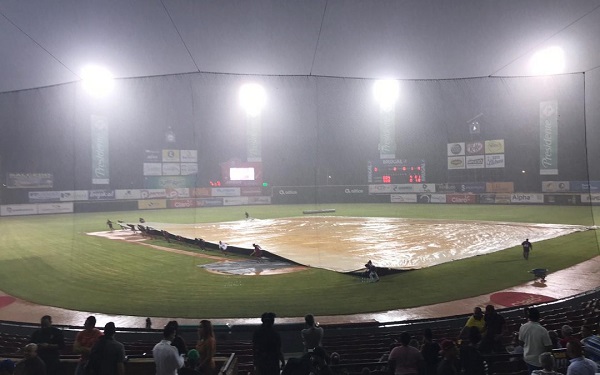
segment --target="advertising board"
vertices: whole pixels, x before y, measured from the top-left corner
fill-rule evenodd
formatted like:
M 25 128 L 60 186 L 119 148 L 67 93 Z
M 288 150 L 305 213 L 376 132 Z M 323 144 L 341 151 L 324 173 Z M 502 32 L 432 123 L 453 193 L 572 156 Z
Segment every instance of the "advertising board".
M 62 203 L 50 203 L 38 204 L 38 214 L 51 214 L 70 213 L 74 213 L 74 207 L 73 202 L 64 202 Z
M 38 204 L 19 204 L 15 205 L 0 205 L 0 216 L 13 216 L 32 215 L 36 215 L 38 212 Z
M 59 202 L 61 199 L 61 191 L 35 191 L 33 192 L 28 192 L 29 203 L 48 202 Z
M 454 156 L 464 156 L 465 154 L 465 143 L 463 142 L 457 142 L 453 143 L 448 143 L 447 146 L 447 156 L 451 157 Z
M 483 155 L 469 155 L 471 156 L 466 156 L 466 168 L 469 169 L 481 169 L 485 167 L 485 156 Z
M 451 157 L 448 157 L 448 169 L 451 170 L 461 169 L 465 169 L 465 157 L 463 156 L 455 156 Z
M 248 197 L 245 197 L 240 196 L 236 197 L 224 197 L 223 200 L 223 205 L 226 206 L 230 206 L 247 205 L 248 203 Z
M 141 199 L 152 199 L 163 198 L 167 198 L 166 189 L 140 189 Z
M 542 192 L 566 192 L 570 191 L 570 185 L 569 181 L 542 181 Z
M 125 189 L 119 190 L 115 190 L 115 198 L 118 200 L 132 200 L 141 199 L 141 191 L 138 189 Z
M 486 184 L 486 188 L 485 192 L 492 193 L 513 193 L 514 191 L 514 183 L 512 182 L 489 182 L 487 183 Z
M 504 168 L 505 166 L 505 155 L 503 154 L 499 154 L 487 155 L 486 153 L 485 158 L 485 168 Z
M 162 209 L 167 208 L 167 203 L 166 199 L 146 199 L 144 200 L 138 200 L 138 209 L 142 210 L 151 209 Z
M 115 198 L 115 191 L 113 190 L 90 190 L 89 193 L 89 200 L 114 200 Z
M 538 204 L 543 204 L 544 202 L 544 195 L 542 194 L 532 194 L 516 193 L 511 195 L 511 203 L 517 203 Z
M 455 204 L 473 204 L 477 203 L 477 195 L 471 194 L 450 194 L 446 195 L 446 203 Z
M 393 203 L 417 203 L 417 194 L 391 194 L 390 197 L 390 202 Z
M 10 189 L 33 189 L 38 188 L 53 189 L 53 184 L 54 178 L 52 173 L 8 173 L 6 179 L 6 187 Z
M 196 207 L 196 203 L 194 199 L 175 199 L 171 200 L 168 200 L 167 203 L 168 208 L 192 208 Z
M 241 191 L 239 187 L 220 187 L 218 188 L 211 188 L 211 196 L 214 197 L 230 197 L 239 196 L 241 195 Z

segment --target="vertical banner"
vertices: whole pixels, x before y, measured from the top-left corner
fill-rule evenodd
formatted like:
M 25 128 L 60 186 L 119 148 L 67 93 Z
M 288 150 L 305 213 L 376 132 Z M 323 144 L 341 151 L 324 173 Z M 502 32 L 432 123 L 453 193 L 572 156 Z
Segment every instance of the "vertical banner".
M 92 151 L 92 184 L 105 185 L 109 185 L 109 150 L 108 125 L 107 118 L 103 116 L 91 115 L 91 129 Z
M 380 141 L 379 145 L 380 159 L 396 159 L 395 151 L 396 151 L 394 118 L 395 118 L 395 109 L 390 109 L 380 108 Z
M 246 130 L 247 138 L 247 162 L 262 162 L 261 151 L 261 141 L 260 137 L 261 133 L 261 115 L 255 116 L 247 115 L 247 126 Z
M 557 101 L 555 100 L 540 102 L 540 175 L 558 175 L 557 150 L 557 124 L 558 114 Z

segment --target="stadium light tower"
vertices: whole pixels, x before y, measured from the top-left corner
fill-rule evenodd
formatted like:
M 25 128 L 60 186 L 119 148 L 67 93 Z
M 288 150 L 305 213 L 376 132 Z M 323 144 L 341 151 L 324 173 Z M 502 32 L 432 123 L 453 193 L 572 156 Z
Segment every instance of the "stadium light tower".
M 564 72 L 565 65 L 564 52 L 562 48 L 557 46 L 553 46 L 536 52 L 530 60 L 530 66 L 531 70 L 534 75 L 544 75 L 559 74 Z
M 261 85 L 254 83 L 243 84 L 240 89 L 239 94 L 240 103 L 246 113 L 247 157 L 247 162 L 262 162 L 261 149 L 261 117 L 262 111 L 266 103 L 266 94 L 265 90 Z
M 81 69 L 82 86 L 91 96 L 99 98 L 108 95 L 112 90 L 114 86 L 114 79 L 112 74 L 104 67 L 93 65 L 88 65 Z
M 400 88 L 397 80 L 379 80 L 374 83 L 373 90 L 376 99 L 379 104 L 380 110 L 379 120 L 380 130 L 380 141 L 379 145 L 380 159 L 396 159 L 395 150 L 396 150 L 395 133 L 395 105 L 398 99 Z

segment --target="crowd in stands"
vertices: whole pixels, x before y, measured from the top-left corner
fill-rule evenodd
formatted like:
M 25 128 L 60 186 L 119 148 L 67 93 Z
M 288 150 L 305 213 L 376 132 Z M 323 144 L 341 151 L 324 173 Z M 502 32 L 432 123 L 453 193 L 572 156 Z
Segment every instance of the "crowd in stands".
M 477 306 L 462 328 L 444 327 L 434 322 L 419 330 L 398 332 L 393 330 L 376 334 L 326 335 L 325 329 L 317 323 L 313 314 L 306 315 L 304 327 L 298 331 L 297 341 L 302 344 L 302 353 L 285 358 L 285 348 L 275 323 L 276 314 L 267 311 L 261 317 L 261 324 L 252 335 L 252 342 L 238 347 L 237 368 L 242 375 L 390 375 L 558 375 L 594 375 L 599 372 L 600 354 L 600 300 L 592 300 L 580 309 L 562 308 L 541 312 L 535 307 L 523 309 L 525 316 L 504 317 L 490 305 L 483 309 Z M 7 355 L 0 341 L 0 352 L 5 359 L 0 359 L 0 374 L 35 375 L 68 375 L 61 363 L 66 353 L 78 356 L 75 375 L 122 375 L 126 373 L 127 357 L 125 351 L 129 344 L 120 342 L 115 338 L 117 330 L 113 322 L 106 323 L 103 332 L 96 327 L 96 318 L 89 316 L 70 346 L 59 328 L 54 327 L 50 315 L 41 318 L 41 326 L 15 351 Z M 216 365 L 217 342 L 212 324 L 209 320 L 200 320 L 195 345 L 189 347 L 180 333 L 177 321 L 170 321 L 163 329 L 161 342 L 154 342 L 148 352 L 152 352 L 153 372 L 159 375 L 217 375 L 220 368 Z

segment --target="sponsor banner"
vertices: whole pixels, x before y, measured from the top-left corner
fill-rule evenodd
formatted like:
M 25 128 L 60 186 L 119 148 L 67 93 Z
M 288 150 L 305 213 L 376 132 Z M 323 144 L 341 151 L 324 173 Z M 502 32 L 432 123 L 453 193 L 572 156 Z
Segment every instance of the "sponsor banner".
M 570 191 L 570 185 L 569 181 L 542 181 L 542 192 L 566 192 Z
M 180 150 L 180 161 L 183 163 L 197 163 L 198 161 L 197 150 Z
M 68 202 L 75 201 L 87 201 L 89 198 L 89 194 L 87 190 L 77 190 L 73 191 L 61 191 L 60 194 L 60 201 Z
M 448 169 L 450 170 L 461 169 L 465 169 L 465 157 L 463 156 L 457 156 L 453 157 L 448 157 Z
M 502 139 L 500 140 L 489 140 L 485 141 L 484 150 L 485 150 L 485 154 L 503 154 L 505 153 L 505 149 L 504 140 Z
M 417 194 L 392 194 L 391 193 L 390 198 L 391 203 L 416 203 L 417 201 Z
M 457 192 L 464 193 L 485 193 L 486 191 L 486 183 L 472 182 L 474 183 L 467 183 L 457 184 Z
M 167 198 L 166 189 L 143 189 L 141 190 L 140 191 L 141 199 L 150 199 L 163 198 Z
M 145 150 L 145 154 L 144 161 L 154 163 L 160 163 L 162 159 L 162 156 L 161 151 L 157 150 Z
M 108 124 L 107 118 L 103 116 L 91 115 L 91 129 L 92 151 L 92 184 L 96 184 L 109 185 L 109 147 Z
M 368 188 L 369 194 L 382 194 L 405 193 L 421 193 L 436 192 L 436 184 L 378 184 L 376 185 L 369 185 Z M 352 189 L 348 189 L 346 190 L 352 191 Z
M 180 168 L 181 175 L 194 175 L 198 173 L 198 164 L 196 163 L 181 163 Z
M 145 177 L 144 182 L 144 188 L 149 189 L 155 189 L 178 188 L 186 188 L 195 187 L 196 177 L 197 176 L 191 175 L 187 176 L 159 176 Z
M 483 155 L 473 155 L 469 156 L 466 156 L 466 168 L 469 169 L 475 169 L 484 168 L 485 166 L 485 161 L 486 157 Z
M 115 198 L 118 200 L 134 200 L 141 199 L 141 191 L 138 189 L 126 189 L 121 190 L 115 190 Z
M 167 188 L 166 191 L 167 198 L 171 199 L 176 198 L 189 198 L 191 197 L 190 190 L 189 188 Z
M 181 174 L 181 168 L 179 163 L 163 163 L 162 166 L 162 175 L 165 176 L 177 176 Z
M 196 201 L 193 199 L 173 199 L 175 200 L 171 200 L 167 201 L 167 204 L 168 208 L 191 208 L 196 207 Z
M 139 200 L 138 203 L 138 209 L 142 210 L 147 209 L 162 209 L 167 208 L 167 203 L 166 199 L 150 199 L 146 200 Z
M 446 197 L 446 203 L 457 204 L 472 204 L 477 203 L 477 196 L 472 194 L 447 194 Z
M 379 145 L 380 159 L 395 159 L 396 144 L 395 139 L 395 109 L 380 108 L 379 123 L 379 130 L 380 140 Z
M 436 192 L 436 185 L 434 184 L 412 184 L 408 186 L 412 186 L 412 191 L 418 193 L 432 193 Z
M 525 194 L 520 193 L 516 194 L 512 194 L 511 197 L 511 203 L 530 203 L 543 204 L 544 202 L 544 195 L 542 194 Z
M 67 203 L 54 203 L 38 204 L 38 214 L 49 214 L 70 213 L 74 213 L 74 205 L 72 201 Z
M 261 149 L 261 120 L 259 116 L 247 116 L 246 131 L 246 153 L 248 162 L 262 162 Z
M 570 187 L 571 191 L 580 192 L 600 193 L 600 181 L 573 181 L 571 182 L 570 183 Z
M 262 195 L 262 188 L 260 187 L 252 186 L 254 187 L 247 186 L 249 187 L 241 187 L 241 193 L 239 193 L 243 196 L 258 196 Z
M 495 194 L 480 194 L 479 197 L 479 203 L 482 204 L 494 204 L 495 202 Z
M 204 197 L 210 197 L 211 195 L 211 189 L 209 188 L 194 188 L 193 193 L 192 192 L 193 197 L 199 197 L 197 198 Z
M 443 204 L 447 203 L 447 201 L 446 194 L 431 194 L 430 197 L 430 203 L 438 203 Z
M 457 184 L 441 183 L 443 184 L 435 184 L 435 186 L 436 192 L 441 193 L 453 193 L 457 192 Z M 445 200 L 444 198 L 444 202 L 445 204 Z
M 89 193 L 89 199 L 92 200 L 114 200 L 115 198 L 115 191 L 113 190 L 90 190 Z
M 480 155 L 484 154 L 484 148 L 485 150 L 484 142 L 478 141 L 474 141 L 476 142 L 470 142 L 466 143 L 465 150 L 466 155 Z
M 61 192 L 59 191 L 43 191 L 39 192 L 28 192 L 28 196 L 29 200 L 30 203 L 43 202 L 59 202 L 61 199 Z
M 343 191 L 345 195 L 363 195 L 367 193 L 367 187 L 363 186 L 361 187 L 345 187 Z
M 556 100 L 540 102 L 540 175 L 558 175 L 557 148 L 558 150 L 558 133 L 557 129 L 558 117 L 558 106 Z
M 161 176 L 162 174 L 162 163 L 143 163 L 143 175 L 146 176 Z
M 4 205 L 0 206 L 0 216 L 10 216 L 31 215 L 36 215 L 38 212 L 38 204 L 20 204 L 18 205 Z
M 390 194 L 394 192 L 393 187 L 393 185 L 383 184 L 378 184 L 376 185 L 370 185 L 368 186 L 369 194 Z
M 511 203 L 511 194 L 507 193 L 499 193 L 495 195 L 495 203 L 498 204 L 507 204 Z
M 225 197 L 240 196 L 241 194 L 241 189 L 238 187 L 221 187 L 219 188 L 211 188 L 211 196 L 216 197 Z
M 163 163 L 180 162 L 180 150 L 163 149 L 162 152 L 162 161 Z
M 456 143 L 448 143 L 447 146 L 447 156 L 451 157 L 454 156 L 464 156 L 465 154 L 465 143 L 463 142 L 460 142 Z
M 271 197 L 269 196 L 252 196 L 248 197 L 248 204 L 253 205 L 267 204 L 271 204 Z
M 208 207 L 223 206 L 223 202 L 222 198 L 205 198 L 201 199 L 196 199 L 196 206 L 199 207 Z
M 248 197 L 243 197 L 239 196 L 241 197 L 224 197 L 223 200 L 223 205 L 226 206 L 248 205 Z
M 6 187 L 10 189 L 33 189 L 38 188 L 53 189 L 53 180 L 54 178 L 52 173 L 8 173 L 6 180 Z
M 592 193 L 594 194 L 581 194 L 580 197 L 581 203 L 592 204 L 600 204 L 600 194 L 596 193 Z
M 489 182 L 487 183 L 486 184 L 486 189 L 485 191 L 489 193 L 513 193 L 514 191 L 514 183 L 512 182 Z
M 580 195 L 564 194 L 558 194 L 554 195 L 550 194 L 544 194 L 544 203 L 548 204 L 567 205 L 576 205 L 582 203 Z
M 503 154 L 494 154 L 492 155 L 485 155 L 485 168 L 504 168 L 505 166 L 505 155 Z

